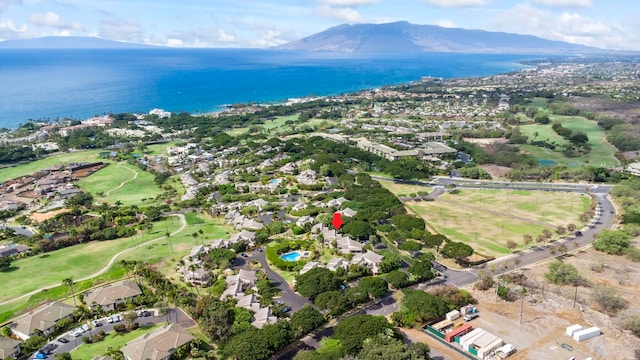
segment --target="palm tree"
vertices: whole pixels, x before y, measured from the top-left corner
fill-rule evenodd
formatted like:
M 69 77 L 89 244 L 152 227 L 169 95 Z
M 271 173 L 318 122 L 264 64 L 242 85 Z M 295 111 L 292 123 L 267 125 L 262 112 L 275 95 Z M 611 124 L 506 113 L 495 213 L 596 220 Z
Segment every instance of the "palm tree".
M 69 287 L 70 290 L 74 301 L 74 305 L 77 306 L 76 300 L 73 287 L 74 284 L 73 279 L 74 278 L 71 277 L 63 279 L 63 284 L 64 284 Z

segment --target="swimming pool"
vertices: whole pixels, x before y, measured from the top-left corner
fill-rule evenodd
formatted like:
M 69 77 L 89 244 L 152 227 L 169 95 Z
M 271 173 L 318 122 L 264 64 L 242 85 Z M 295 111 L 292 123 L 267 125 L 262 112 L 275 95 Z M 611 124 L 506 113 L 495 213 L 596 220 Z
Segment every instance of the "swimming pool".
M 268 182 L 275 184 L 279 184 L 281 181 L 281 179 L 272 179 Z
M 280 258 L 285 261 L 291 262 L 295 262 L 299 260 L 302 255 L 299 251 L 293 251 L 281 255 Z

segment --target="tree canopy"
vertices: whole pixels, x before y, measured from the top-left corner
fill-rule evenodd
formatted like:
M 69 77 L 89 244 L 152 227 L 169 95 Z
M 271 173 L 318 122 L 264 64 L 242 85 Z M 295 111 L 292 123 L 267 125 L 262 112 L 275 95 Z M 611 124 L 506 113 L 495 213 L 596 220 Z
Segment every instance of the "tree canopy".
M 359 353 L 365 340 L 374 337 L 379 334 L 393 334 L 393 327 L 384 316 L 360 315 L 354 316 L 345 318 L 339 324 L 335 326 L 335 330 L 333 338 L 340 340 L 343 350 L 346 355 L 355 355 Z
M 622 230 L 604 230 L 598 234 L 595 241 L 592 244 L 594 248 L 599 251 L 605 252 L 609 254 L 621 255 L 625 253 L 630 246 L 630 241 L 631 237 L 628 233 Z
M 549 265 L 549 271 L 544 276 L 551 282 L 558 285 L 564 285 L 575 284 L 580 278 L 579 272 L 574 266 L 570 264 L 566 264 L 559 261 L 555 261 Z
M 338 290 L 339 286 L 341 283 L 340 279 L 336 276 L 334 272 L 325 268 L 316 268 L 297 276 L 296 281 L 297 292 L 306 297 L 312 300 L 319 294 L 327 291 Z

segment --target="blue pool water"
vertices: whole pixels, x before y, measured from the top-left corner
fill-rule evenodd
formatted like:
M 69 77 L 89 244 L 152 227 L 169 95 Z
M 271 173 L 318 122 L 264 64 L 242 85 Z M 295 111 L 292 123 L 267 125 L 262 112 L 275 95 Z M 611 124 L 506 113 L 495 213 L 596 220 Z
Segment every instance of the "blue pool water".
M 299 260 L 302 255 L 299 251 L 291 251 L 293 252 L 286 253 L 281 255 L 280 258 L 285 261 L 291 262 L 295 262 Z
M 277 184 L 281 182 L 281 179 L 272 179 L 268 182 Z
M 557 162 L 551 160 L 545 159 L 538 159 L 539 164 L 543 166 L 548 166 L 557 165 Z

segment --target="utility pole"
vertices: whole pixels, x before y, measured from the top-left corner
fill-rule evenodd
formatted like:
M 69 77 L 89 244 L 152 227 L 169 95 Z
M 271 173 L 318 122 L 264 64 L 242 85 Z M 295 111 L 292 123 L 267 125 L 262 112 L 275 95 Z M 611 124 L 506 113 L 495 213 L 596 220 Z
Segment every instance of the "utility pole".
M 519 322 L 522 323 L 523 315 L 523 308 L 524 296 L 522 296 L 521 299 L 520 316 Z
M 575 308 L 575 306 L 577 298 L 577 293 L 578 287 L 576 284 L 575 289 L 575 290 L 573 302 L 573 308 Z

